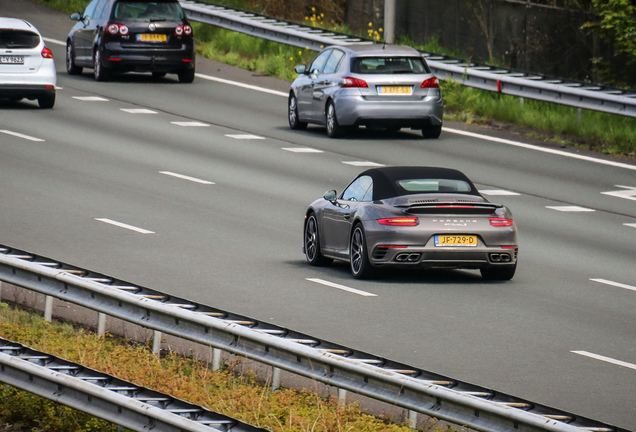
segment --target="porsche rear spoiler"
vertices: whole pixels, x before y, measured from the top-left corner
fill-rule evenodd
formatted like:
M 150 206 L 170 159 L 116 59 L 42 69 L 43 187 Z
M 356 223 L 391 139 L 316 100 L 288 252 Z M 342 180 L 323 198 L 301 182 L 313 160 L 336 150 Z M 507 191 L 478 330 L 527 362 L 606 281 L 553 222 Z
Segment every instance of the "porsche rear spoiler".
M 489 214 L 494 212 L 495 210 L 504 207 L 500 204 L 480 202 L 461 202 L 454 201 L 450 202 L 439 202 L 421 203 L 402 205 L 396 205 L 395 208 L 402 208 L 405 212 L 415 214 Z

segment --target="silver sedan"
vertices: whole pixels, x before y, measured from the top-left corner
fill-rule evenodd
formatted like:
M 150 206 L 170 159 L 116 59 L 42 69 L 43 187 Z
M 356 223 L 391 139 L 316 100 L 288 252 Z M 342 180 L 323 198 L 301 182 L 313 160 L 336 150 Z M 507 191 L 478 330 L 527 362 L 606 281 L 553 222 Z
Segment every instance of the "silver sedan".
M 383 128 L 389 130 L 398 130 L 404 127 L 421 130 L 424 138 L 439 138 L 443 120 L 443 99 L 437 78 L 433 75 L 421 54 L 414 49 L 405 46 L 370 44 L 354 44 L 343 46 L 333 46 L 323 49 L 309 66 L 301 65 L 294 69 L 299 75 L 291 85 L 288 101 L 288 118 L 291 129 L 305 129 L 309 123 L 325 126 L 329 137 L 337 137 L 347 130 L 363 125 L 370 128 Z

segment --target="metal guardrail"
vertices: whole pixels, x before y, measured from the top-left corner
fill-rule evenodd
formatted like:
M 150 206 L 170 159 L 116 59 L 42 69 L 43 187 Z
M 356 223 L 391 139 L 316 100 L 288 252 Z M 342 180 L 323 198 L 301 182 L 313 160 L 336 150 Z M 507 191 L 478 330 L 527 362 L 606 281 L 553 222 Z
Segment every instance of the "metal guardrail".
M 5 246 L 0 246 L 0 280 L 67 301 L 152 329 L 229 352 L 339 388 L 350 391 L 403 408 L 478 430 L 490 432 L 509 431 L 628 432 L 622 429 L 580 416 L 423 370 L 277 326 L 196 303 L 150 289 Z
M 109 375 L 2 338 L 0 338 L 0 381 L 12 386 L 76 409 L 136 431 L 177 432 L 267 432 L 263 429 L 251 426 L 231 418 L 183 401 L 162 393 L 147 389 Z
M 600 85 L 596 85 L 570 80 L 467 62 L 463 60 L 427 52 L 422 52 L 430 67 L 437 77 L 444 80 L 451 79 L 467 86 L 510 95 L 565 105 L 581 109 L 586 109 L 636 118 L 636 92 Z M 182 7 L 190 20 L 201 22 L 281 43 L 317 51 L 329 45 L 343 45 L 357 43 L 373 44 L 372 40 L 357 37 L 278 19 L 250 12 L 192 0 L 180 0 Z

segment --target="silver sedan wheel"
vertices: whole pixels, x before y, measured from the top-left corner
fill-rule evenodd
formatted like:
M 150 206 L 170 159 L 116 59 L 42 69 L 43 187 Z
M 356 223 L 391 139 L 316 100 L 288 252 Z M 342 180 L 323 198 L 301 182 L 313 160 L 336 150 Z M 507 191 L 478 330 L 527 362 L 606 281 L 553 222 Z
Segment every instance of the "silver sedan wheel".
M 327 106 L 326 113 L 326 124 L 327 134 L 330 138 L 334 138 L 339 137 L 342 133 L 342 127 L 338 124 L 336 112 L 334 103 L 330 101 Z

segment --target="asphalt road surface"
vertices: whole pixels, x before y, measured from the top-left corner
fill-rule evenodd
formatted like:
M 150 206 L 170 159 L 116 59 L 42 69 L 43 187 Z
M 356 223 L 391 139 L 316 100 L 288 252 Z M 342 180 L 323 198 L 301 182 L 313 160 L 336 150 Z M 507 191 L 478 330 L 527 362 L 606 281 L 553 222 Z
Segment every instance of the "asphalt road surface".
M 54 110 L 42 110 L 32 101 L 0 103 L 0 244 L 8 245 L 355 348 L 631 430 L 636 427 L 636 163 L 591 155 L 573 149 L 538 145 L 521 136 L 447 122 L 439 140 L 422 140 L 414 130 L 393 134 L 364 130 L 343 139 L 328 139 L 323 128 L 309 126 L 307 131 L 289 131 L 286 118 L 287 83 L 198 58 L 195 83 L 179 85 L 176 75 L 154 80 L 149 74 L 130 74 L 102 84 L 94 81 L 88 69 L 82 76 L 67 76 L 64 65 L 64 40 L 73 23 L 67 16 L 26 0 L 0 0 L 0 16 L 24 17 L 40 28 L 56 58 L 59 90 Z M 512 208 L 520 232 L 520 258 L 516 276 L 511 282 L 485 283 L 476 271 L 389 272 L 375 281 L 355 281 L 344 264 L 319 269 L 307 265 L 301 252 L 303 215 L 307 205 L 330 188 L 340 190 L 368 164 L 445 166 L 463 170 L 491 200 L 501 202 Z M 307 279 L 321 279 L 373 294 L 366 297 Z

